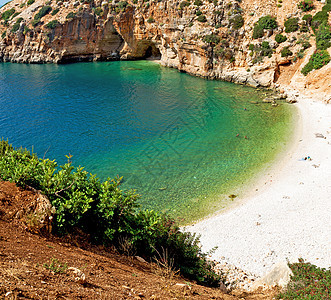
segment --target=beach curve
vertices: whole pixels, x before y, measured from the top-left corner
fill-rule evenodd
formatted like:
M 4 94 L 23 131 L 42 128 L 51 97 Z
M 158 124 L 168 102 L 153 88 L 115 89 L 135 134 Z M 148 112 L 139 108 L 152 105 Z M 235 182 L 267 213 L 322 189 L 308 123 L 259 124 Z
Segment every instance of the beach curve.
M 200 239 L 203 251 L 208 251 L 214 247 L 218 249 L 211 255 L 211 259 L 233 265 L 259 278 L 270 272 L 277 263 L 287 261 L 296 262 L 300 257 L 318 266 L 327 268 L 331 266 L 331 178 L 331 105 L 300 95 L 296 105 L 300 114 L 301 130 L 292 147 L 284 154 L 286 162 L 278 165 L 264 177 L 264 182 L 259 181 L 243 199 L 239 199 L 239 204 L 226 211 L 185 227 L 185 230 L 201 235 Z M 297 92 L 289 90 L 287 92 L 293 96 Z

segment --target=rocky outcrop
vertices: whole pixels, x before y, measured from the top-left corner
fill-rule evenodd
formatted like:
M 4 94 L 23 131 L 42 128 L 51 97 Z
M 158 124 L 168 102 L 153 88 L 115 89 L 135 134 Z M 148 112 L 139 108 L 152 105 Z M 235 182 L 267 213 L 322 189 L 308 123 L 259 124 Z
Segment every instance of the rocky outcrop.
M 290 80 L 285 80 L 285 84 L 290 84 L 292 76 L 304 82 L 303 87 L 316 86 L 311 78 L 305 78 L 300 72 L 304 60 L 300 58 L 309 51 L 303 51 L 302 42 L 309 42 L 309 33 L 299 32 L 284 33 L 284 18 L 297 17 L 300 24 L 304 25 L 303 14 L 291 0 L 284 0 L 281 8 L 273 1 L 266 0 L 263 4 L 256 0 L 233 1 L 229 0 L 195 1 L 150 1 L 135 0 L 131 2 L 121 1 L 105 2 L 88 0 L 84 2 L 72 1 L 64 2 L 60 1 L 54 2 L 42 0 L 37 0 L 31 5 L 20 0 L 14 0 L 1 9 L 1 13 L 16 11 L 9 17 L 2 15 L 0 50 L 0 60 L 7 62 L 38 63 L 62 63 L 76 61 L 121 60 L 150 58 L 159 60 L 162 65 L 198 76 L 235 82 L 255 86 L 271 87 L 277 82 L 282 84 L 282 74 L 287 66 L 296 66 Z M 261 16 L 274 15 L 279 26 L 273 29 L 265 29 L 260 38 L 252 39 L 255 24 Z M 275 42 L 275 35 L 282 33 L 288 39 L 282 44 Z M 52 10 L 44 15 L 39 12 L 48 5 Z M 315 11 L 320 10 L 323 4 L 316 2 Z M 281 51 L 287 47 L 290 51 L 285 57 Z M 328 93 L 331 88 L 323 86 L 323 93 Z

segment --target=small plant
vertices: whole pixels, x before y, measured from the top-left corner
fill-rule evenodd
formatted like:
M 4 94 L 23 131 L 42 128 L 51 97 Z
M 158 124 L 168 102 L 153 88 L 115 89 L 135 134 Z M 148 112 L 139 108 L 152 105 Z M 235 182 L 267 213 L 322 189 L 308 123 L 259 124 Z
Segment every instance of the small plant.
M 66 263 L 62 263 L 58 260 L 56 258 L 52 258 L 50 262 L 50 264 L 45 263 L 43 266 L 47 269 L 57 274 L 60 273 L 65 273 L 67 269 L 68 268 Z
M 203 39 L 203 40 L 205 43 L 209 43 L 215 46 L 215 45 L 219 44 L 220 40 L 220 37 L 214 34 L 210 34 L 212 35 L 206 35 Z
M 153 17 L 149 17 L 147 20 L 148 23 L 154 23 L 155 21 Z
M 306 25 L 310 26 L 312 21 L 312 15 L 311 14 L 307 14 L 305 15 L 304 15 L 302 19 L 306 22 Z
M 56 15 L 59 11 L 59 8 L 57 8 L 53 10 L 51 14 L 52 16 Z
M 292 51 L 288 48 L 290 47 L 284 47 L 281 51 L 281 57 L 287 57 L 293 55 Z
M 306 263 L 303 259 L 299 259 L 299 263 L 288 264 L 293 273 L 291 280 L 287 286 L 285 291 L 277 295 L 277 299 L 292 300 L 312 299 L 320 300 L 318 299 L 324 300 L 331 299 L 331 271 L 324 268 L 320 268 L 310 263 Z
M 103 13 L 103 12 L 102 8 L 98 7 L 96 8 L 95 8 L 94 12 L 97 16 L 101 16 Z
M 285 28 L 285 32 L 288 33 L 297 31 L 299 29 L 298 18 L 288 18 L 290 19 L 286 20 L 284 24 Z
M 196 16 L 198 16 L 202 15 L 202 13 L 199 9 L 196 13 Z
M 126 1 L 120 1 L 118 4 L 118 8 L 122 11 L 124 11 L 127 6 L 128 6 L 128 2 Z
M 305 65 L 301 71 L 301 73 L 305 75 L 305 76 L 311 71 L 314 69 L 319 69 L 326 65 L 330 62 L 330 56 L 327 50 L 317 50 L 310 58 L 308 63 Z
M 282 43 L 286 41 L 287 39 L 287 37 L 281 34 L 276 34 L 275 39 L 277 43 Z
M 40 19 L 39 20 L 47 14 L 51 12 L 52 9 L 51 6 L 43 6 L 34 17 L 34 20 Z
M 322 23 L 316 32 L 316 48 L 321 50 L 325 50 L 331 46 L 331 29 L 329 25 L 325 23 Z
M 74 12 L 69 12 L 66 17 L 66 19 L 74 18 L 76 15 Z
M 255 39 L 263 37 L 264 33 L 264 29 L 274 29 L 278 27 L 278 25 L 275 18 L 274 18 L 269 15 L 262 17 L 255 23 L 253 31 L 253 39 Z
M 183 9 L 186 7 L 188 7 L 190 4 L 190 2 L 186 1 L 182 1 L 180 4 L 180 8 Z
M 1 36 L 1 37 L 3 40 L 6 36 L 6 31 L 4 31 Z
M 2 13 L 1 18 L 1 19 L 6 21 L 9 20 L 10 17 L 15 13 L 15 9 L 13 8 L 10 9 Z
M 35 19 L 37 20 L 32 20 L 31 24 L 34 28 L 35 27 L 39 24 L 40 20 L 41 19 Z
M 23 20 L 23 18 L 18 18 L 13 26 L 11 30 L 13 32 L 15 32 L 19 29 L 20 25 L 20 24 Z
M 199 6 L 200 6 L 204 3 L 200 0 L 195 0 L 194 3 L 194 5 Z
M 198 16 L 197 20 L 200 22 L 204 23 L 207 22 L 207 19 L 205 15 L 202 15 Z
M 55 28 L 60 24 L 58 20 L 53 20 L 51 21 L 45 25 L 46 28 L 53 29 Z
M 27 3 L 27 5 L 31 5 L 36 1 L 34 0 L 28 0 Z
M 234 29 L 238 29 L 242 27 L 244 24 L 244 20 L 242 16 L 240 15 L 236 15 L 236 16 L 230 19 L 230 23 L 233 27 Z
M 303 0 L 298 3 L 298 8 L 305 12 L 309 11 L 314 9 L 313 1 L 311 0 Z

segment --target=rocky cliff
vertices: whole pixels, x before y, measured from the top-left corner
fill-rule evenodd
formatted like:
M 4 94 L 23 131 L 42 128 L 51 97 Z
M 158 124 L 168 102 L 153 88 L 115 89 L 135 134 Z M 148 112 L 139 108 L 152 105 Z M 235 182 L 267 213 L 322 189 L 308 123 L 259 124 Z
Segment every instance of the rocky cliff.
M 175 68 L 181 71 L 208 78 L 226 80 L 250 85 L 267 87 L 280 86 L 296 88 L 302 92 L 313 93 L 326 101 L 331 101 L 331 65 L 330 61 L 331 45 L 330 16 L 331 3 L 313 0 L 294 1 L 290 0 L 235 0 L 190 0 L 176 1 L 154 0 L 112 1 L 88 0 L 63 2 L 59 0 L 14 0 L 1 7 L 0 44 L 0 60 L 6 62 L 39 63 L 61 63 L 77 61 L 85 61 L 141 59 L 158 59 L 162 65 Z M 305 75 L 301 72 L 304 67 Z

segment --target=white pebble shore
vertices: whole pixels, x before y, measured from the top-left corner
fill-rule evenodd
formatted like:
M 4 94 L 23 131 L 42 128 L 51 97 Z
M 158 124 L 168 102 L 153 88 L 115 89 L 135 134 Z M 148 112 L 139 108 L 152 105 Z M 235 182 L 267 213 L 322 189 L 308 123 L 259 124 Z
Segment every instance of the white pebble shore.
M 308 98 L 300 98 L 297 104 L 299 115 L 299 130 L 295 137 L 291 148 L 263 179 L 251 188 L 247 197 L 237 200 L 241 203 L 231 209 L 186 227 L 185 230 L 199 234 L 203 251 L 208 251 L 214 247 L 218 247 L 211 258 L 223 264 L 230 264 L 237 267 L 256 279 L 265 275 L 279 262 L 286 261 L 296 262 L 300 257 L 318 266 L 327 268 L 331 267 L 331 106 Z M 313 160 L 301 160 L 309 155 Z

